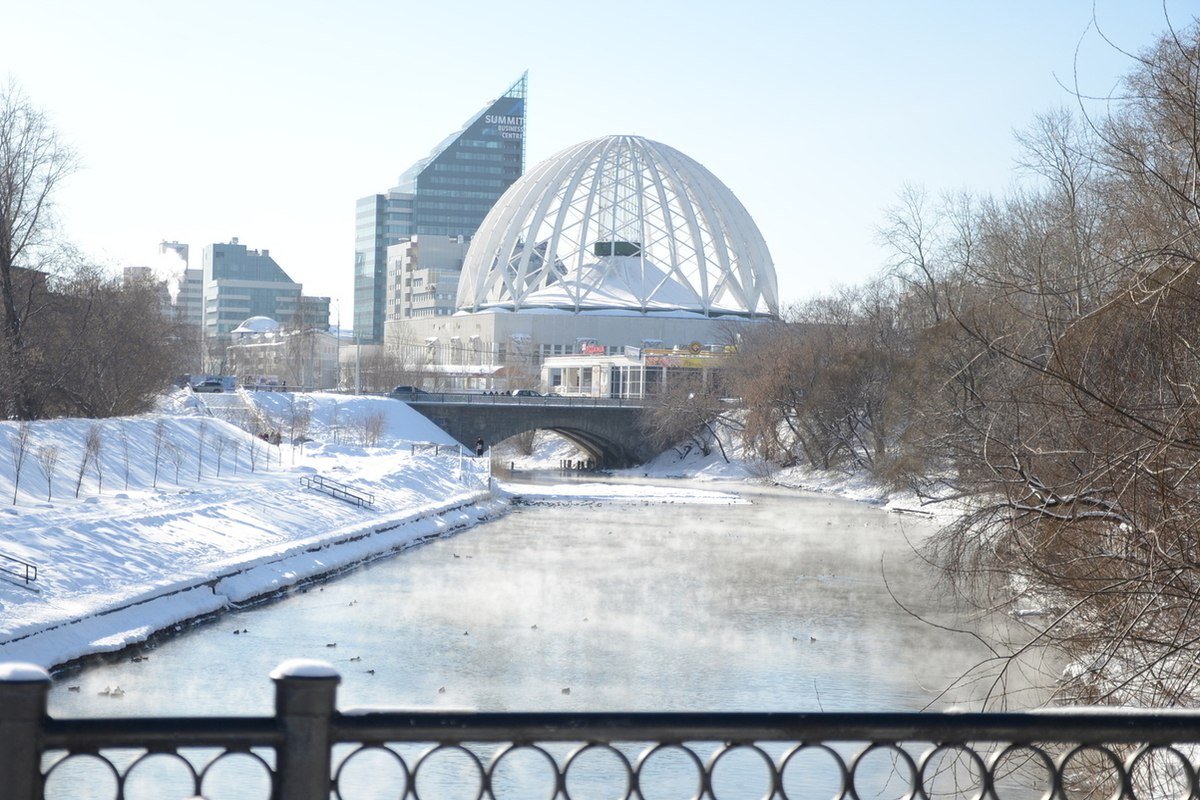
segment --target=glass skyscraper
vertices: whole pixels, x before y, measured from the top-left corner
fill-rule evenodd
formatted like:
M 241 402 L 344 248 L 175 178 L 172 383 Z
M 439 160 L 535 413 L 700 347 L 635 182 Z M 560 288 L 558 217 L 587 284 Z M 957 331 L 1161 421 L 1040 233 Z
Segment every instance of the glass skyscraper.
M 470 239 L 496 201 L 524 172 L 527 72 L 499 96 L 400 176 L 398 184 L 386 193 L 361 198 L 356 206 L 354 330 L 363 342 L 382 342 L 385 318 L 387 278 L 387 247 L 417 235 Z

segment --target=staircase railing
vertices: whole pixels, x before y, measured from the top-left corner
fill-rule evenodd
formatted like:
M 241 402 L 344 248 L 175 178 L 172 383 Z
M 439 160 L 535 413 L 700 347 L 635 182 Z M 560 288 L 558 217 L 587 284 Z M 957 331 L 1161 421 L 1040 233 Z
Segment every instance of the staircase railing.
M 317 475 L 301 477 L 301 486 L 311 488 L 347 502 L 360 506 L 373 506 L 375 501 L 374 494 L 356 489 L 347 484 L 336 481 Z

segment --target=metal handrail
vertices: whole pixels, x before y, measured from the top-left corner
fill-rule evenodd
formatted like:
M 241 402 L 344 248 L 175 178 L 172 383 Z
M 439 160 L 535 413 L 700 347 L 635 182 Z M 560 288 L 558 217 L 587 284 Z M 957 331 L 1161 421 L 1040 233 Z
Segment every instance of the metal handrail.
M 1097 713 L 1092 710 L 1051 714 L 1031 712 L 998 713 L 752 712 L 439 712 L 435 711 L 405 712 L 374 711 L 336 716 L 332 727 L 334 739 L 341 742 L 571 742 L 588 741 L 676 743 L 706 741 L 731 743 L 770 742 L 976 742 L 1088 744 L 1171 744 L 1200 742 L 1200 712 L 1162 712 L 1154 714 L 1119 712 Z
M 85 718 L 69 720 L 47 719 L 43 727 L 44 744 L 47 751 L 61 750 L 76 753 L 95 753 L 104 749 L 125 748 L 154 750 L 193 747 L 218 747 L 230 750 L 241 750 L 257 747 L 279 747 L 285 742 L 275 717 L 206 717 L 193 718 L 149 717 L 145 718 Z
M 7 564 L 0 563 L 0 569 L 23 579 L 26 584 L 36 581 L 38 569 L 37 565 L 31 563 L 7 554 L 0 553 L 0 558 L 7 562 L 14 562 L 20 569 L 15 568 Z
M 367 505 L 374 506 L 375 497 L 373 493 L 362 491 L 340 482 L 325 478 L 319 475 L 301 476 L 301 483 L 303 487 L 316 489 L 336 498 L 348 501 L 361 506 Z
M 304 800 L 354 797 L 350 786 L 341 784 L 344 767 L 365 753 L 388 752 L 407 782 L 401 798 L 421 798 L 416 786 L 429 753 L 440 751 L 458 758 L 464 766 L 459 778 L 475 787 L 467 796 L 492 797 L 505 759 L 521 749 L 539 754 L 548 781 L 570 800 L 569 778 L 575 759 L 590 748 L 606 751 L 618 765 L 611 776 L 625 797 L 643 796 L 643 766 L 665 749 L 683 752 L 701 790 L 695 796 L 721 798 L 715 778 L 718 763 L 738 749 L 756 753 L 768 776 L 769 796 L 781 796 L 784 785 L 809 779 L 808 767 L 797 767 L 801 754 L 819 752 L 833 767 L 820 779 L 841 787 L 834 797 L 857 797 L 859 773 L 871 753 L 883 751 L 894 773 L 887 779 L 908 784 L 907 797 L 936 796 L 932 784 L 947 774 L 947 759 L 973 770 L 970 796 L 996 797 L 996 786 L 1020 767 L 1029 767 L 1032 785 L 1047 797 L 1065 797 L 1072 782 L 1083 781 L 1099 795 L 1130 797 L 1199 796 L 1200 711 L 1071 711 L 1013 713 L 557 712 L 546 713 L 335 709 L 338 675 L 328 663 L 306 662 L 298 669 L 276 669 L 276 708 L 274 717 L 197 717 L 97 719 L 51 719 L 45 713 L 51 677 L 32 665 L 0 665 L 0 788 L 14 800 L 39 800 L 47 775 L 72 758 L 98 759 L 122 783 L 132 768 L 106 751 L 169 753 L 187 761 L 186 748 L 222 748 L 224 755 L 274 750 L 275 759 L 258 759 L 271 784 L 271 797 Z M 201 795 L 207 769 L 192 768 L 195 794 Z M 863 744 L 848 756 L 839 744 Z M 419 753 L 408 749 L 413 743 L 430 746 Z M 569 754 L 557 745 L 576 744 Z

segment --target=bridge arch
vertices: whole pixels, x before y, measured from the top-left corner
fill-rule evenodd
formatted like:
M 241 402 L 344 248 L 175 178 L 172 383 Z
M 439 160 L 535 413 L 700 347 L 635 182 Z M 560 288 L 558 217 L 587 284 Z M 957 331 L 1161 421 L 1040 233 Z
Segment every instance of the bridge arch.
M 589 398 L 514 398 L 468 395 L 432 395 L 406 401 L 415 410 L 427 417 L 466 447 L 471 448 L 479 437 L 489 445 L 530 430 L 548 430 L 563 436 L 589 454 L 600 467 L 623 468 L 643 463 L 656 454 L 641 433 L 638 421 L 642 406 L 626 402 L 601 404 Z

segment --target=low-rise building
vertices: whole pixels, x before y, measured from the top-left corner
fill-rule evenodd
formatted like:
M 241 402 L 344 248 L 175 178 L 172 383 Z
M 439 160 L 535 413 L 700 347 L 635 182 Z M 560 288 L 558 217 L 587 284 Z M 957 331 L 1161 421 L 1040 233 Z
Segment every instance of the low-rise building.
M 339 356 L 342 343 L 337 334 L 314 328 L 287 330 L 274 320 L 261 316 L 248 319 L 231 332 L 232 343 L 226 349 L 227 372 L 236 376 L 239 384 L 246 388 L 335 389 L 339 384 Z
M 541 368 L 541 387 L 548 393 L 574 397 L 641 399 L 666 391 L 675 381 L 684 380 L 704 386 L 719 386 L 719 372 L 733 355 L 733 348 L 720 345 L 705 345 L 698 342 L 682 348 L 626 347 L 620 355 L 604 355 L 597 353 L 552 357 L 543 360 Z

